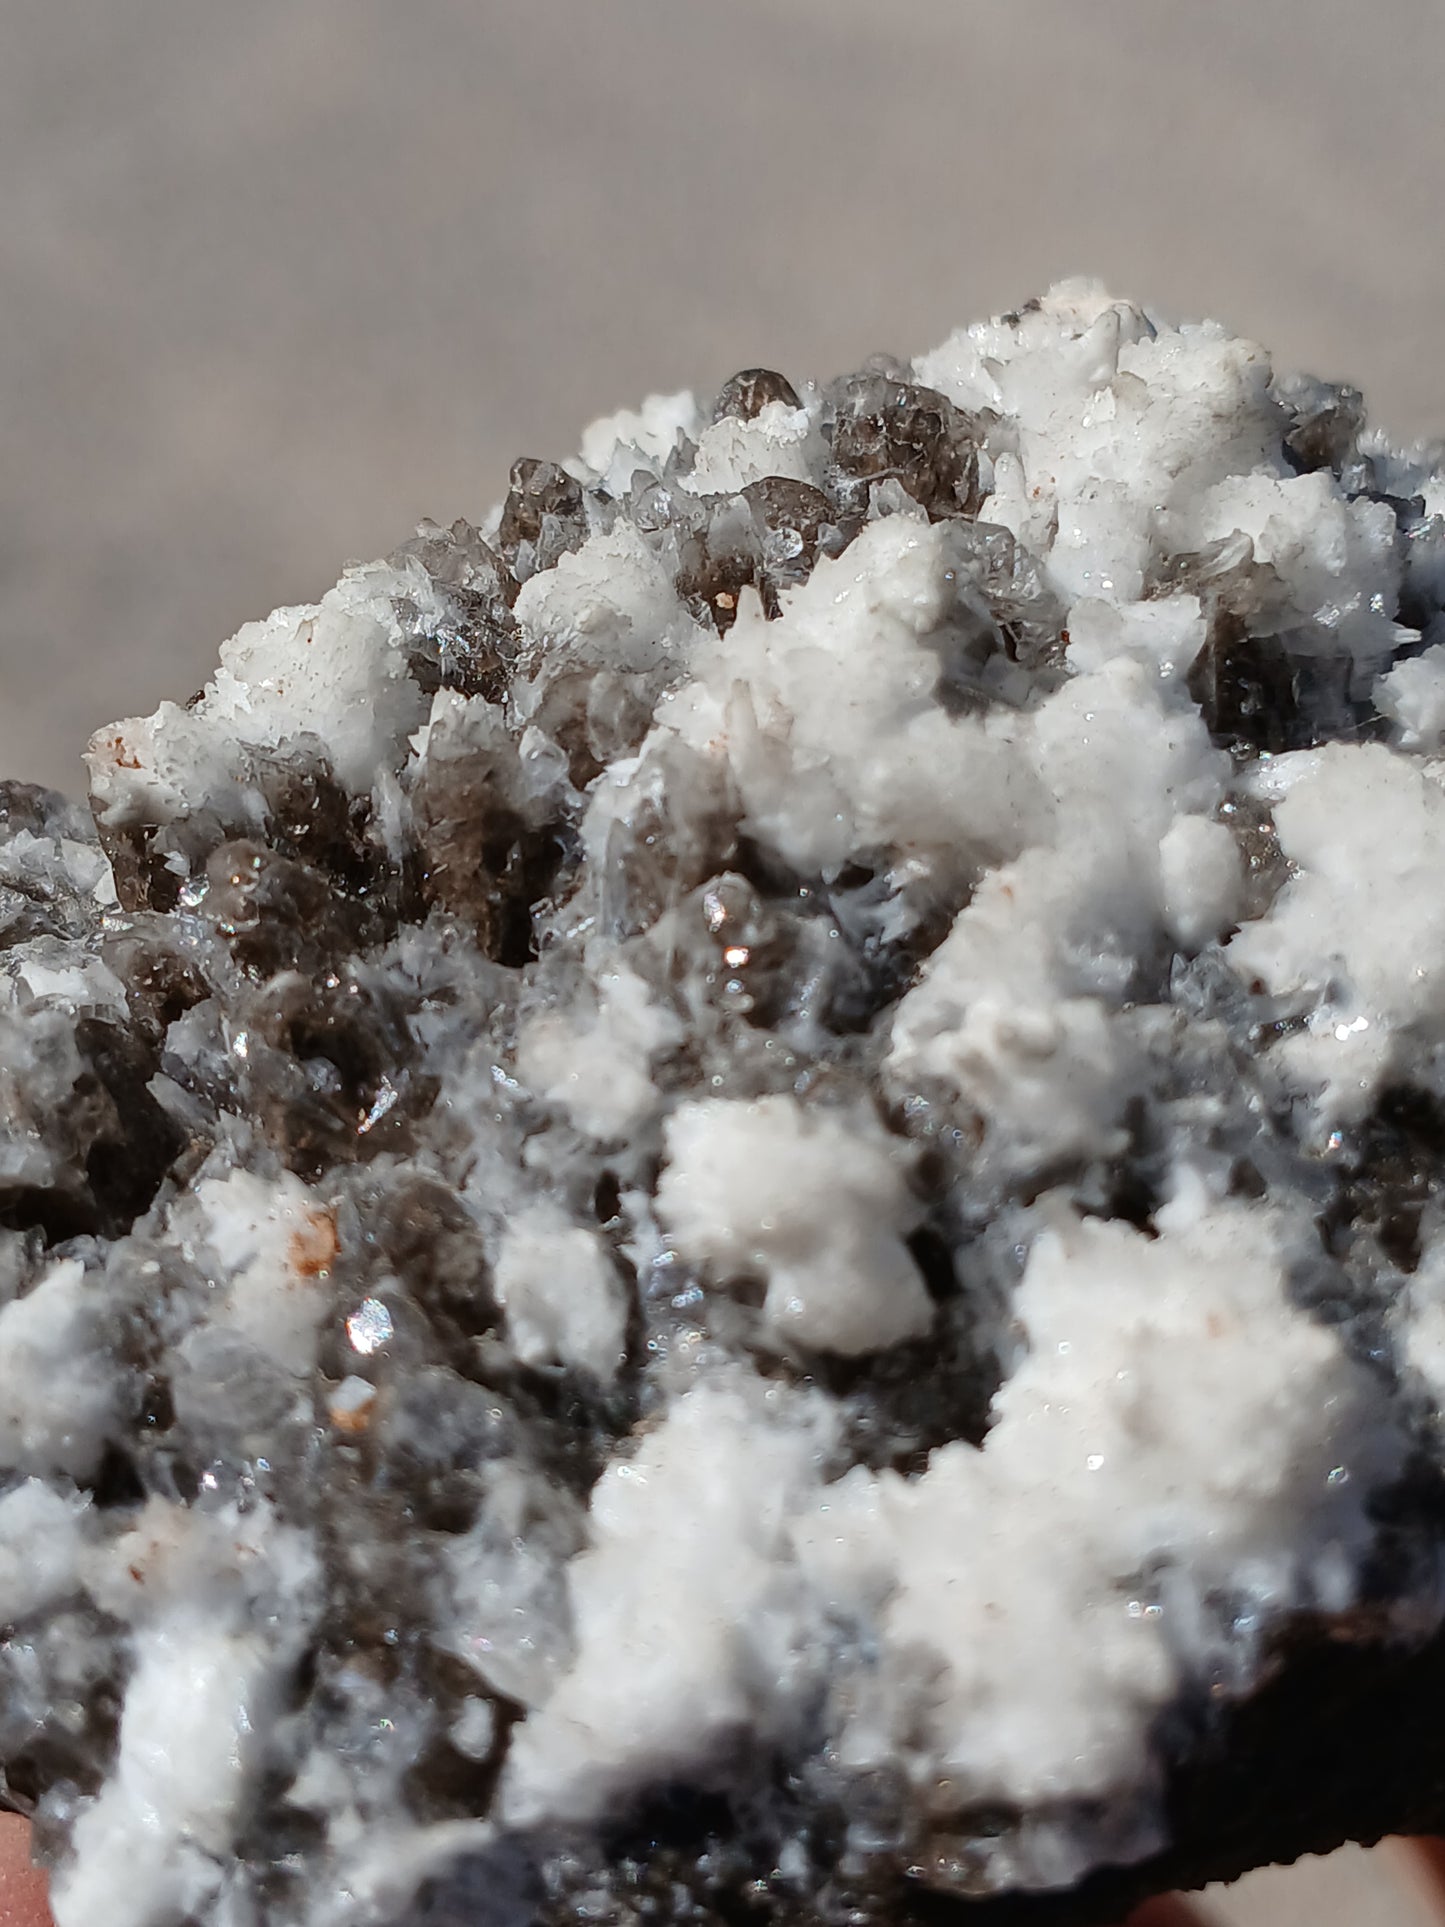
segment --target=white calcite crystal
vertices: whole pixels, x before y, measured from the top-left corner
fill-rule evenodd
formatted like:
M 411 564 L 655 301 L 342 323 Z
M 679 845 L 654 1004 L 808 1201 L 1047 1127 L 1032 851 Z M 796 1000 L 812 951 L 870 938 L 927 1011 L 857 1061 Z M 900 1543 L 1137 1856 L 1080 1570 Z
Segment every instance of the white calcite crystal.
M 762 370 L 595 425 L 576 463 L 519 462 L 503 508 L 349 572 L 322 601 L 242 628 L 197 699 L 100 732 L 90 747 L 94 818 L 37 791 L 0 791 L 0 1792 L 36 1820 L 64 1927 L 507 1927 L 1011 1919 L 1018 1891 L 1059 1892 L 1057 1919 L 1099 1920 L 1128 1892 L 1407 1823 L 1439 1685 L 1445 1342 L 1445 468 L 1368 430 L 1354 391 L 1276 374 L 1259 346 L 1069 285 L 922 358 L 800 390 Z

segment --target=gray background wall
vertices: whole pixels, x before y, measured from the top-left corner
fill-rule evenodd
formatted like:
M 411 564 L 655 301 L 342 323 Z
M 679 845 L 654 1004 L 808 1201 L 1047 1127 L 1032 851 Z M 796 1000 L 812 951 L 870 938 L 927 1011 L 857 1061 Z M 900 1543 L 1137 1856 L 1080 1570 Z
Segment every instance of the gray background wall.
M 1445 177 L 1445 9 L 1415 0 L 711 0 L 0 0 L 0 769 L 70 785 L 89 729 L 199 685 L 220 639 L 247 617 L 320 593 L 345 559 L 388 549 L 423 515 L 479 514 L 499 492 L 514 454 L 570 452 L 585 421 L 656 388 L 715 384 L 741 364 L 828 375 L 882 346 L 909 352 L 1080 269 L 1177 314 L 1212 314 L 1272 345 L 1281 361 L 1358 381 L 1401 436 L 1445 432 L 1440 186 Z M 1301 1874 L 1229 1899 L 1238 1919 L 1323 1919 Z M 1364 1888 L 1341 1918 L 1410 1919 Z M 1371 1877 L 1359 1860 L 1332 1864 L 1326 1888 Z

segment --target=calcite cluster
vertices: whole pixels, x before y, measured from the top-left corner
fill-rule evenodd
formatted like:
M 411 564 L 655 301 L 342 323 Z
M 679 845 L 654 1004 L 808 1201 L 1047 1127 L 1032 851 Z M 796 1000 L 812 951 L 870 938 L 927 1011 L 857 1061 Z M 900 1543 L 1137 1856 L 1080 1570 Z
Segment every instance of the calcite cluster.
M 499 511 L 440 529 L 234 636 L 202 693 L 94 738 L 91 816 L 19 785 L 0 794 L 0 1786 L 37 1824 L 61 1927 L 523 1927 L 534 1923 L 881 1922 L 957 1902 L 964 1916 L 1168 1850 L 1178 1775 L 1302 1634 L 1422 1649 L 1440 1623 L 1439 1404 L 1445 1385 L 1445 471 L 1368 429 L 1355 391 L 1276 374 L 1258 346 L 1071 285 L 925 354 L 813 388 L 760 370 L 596 424 L 574 462 L 519 461 Z

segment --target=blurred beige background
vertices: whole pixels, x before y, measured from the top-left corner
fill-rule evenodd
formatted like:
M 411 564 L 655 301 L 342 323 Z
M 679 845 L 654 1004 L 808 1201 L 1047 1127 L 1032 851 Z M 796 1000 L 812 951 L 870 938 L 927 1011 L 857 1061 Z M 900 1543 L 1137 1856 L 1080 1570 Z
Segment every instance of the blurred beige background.
M 199 685 L 224 634 L 276 604 L 318 595 L 346 558 L 385 551 L 423 515 L 481 514 L 518 453 L 569 453 L 587 419 L 660 387 L 713 386 L 741 364 L 828 375 L 880 347 L 909 352 L 1078 270 L 1178 314 L 1210 313 L 1271 344 L 1280 360 L 1365 385 L 1380 419 L 1404 437 L 1445 431 L 1440 194 L 1445 175 L 1445 9 L 1430 0 L 761 0 L 0 0 L 0 769 L 69 786 L 90 728 Z M 1383 1893 L 1359 1856 L 1259 1882 L 1214 1904 L 1221 1921 L 1408 1923 L 1425 1916 Z
M 1445 430 L 1445 367 L 1438 337 L 1445 273 L 1436 202 L 1445 173 L 1445 9 L 1425 0 L 813 0 L 175 0 L 0 0 L 0 769 L 69 784 L 89 728 L 198 685 L 220 639 L 246 618 L 321 592 L 344 560 L 392 547 L 422 515 L 478 514 L 499 492 L 514 454 L 570 452 L 585 420 L 657 388 L 715 384 L 740 364 L 831 375 L 876 348 L 921 349 L 958 322 L 1014 304 L 1061 274 L 1088 269 L 1174 313 L 1212 313 L 1271 344 L 1281 359 L 1365 384 L 1383 420 L 1402 433 Z

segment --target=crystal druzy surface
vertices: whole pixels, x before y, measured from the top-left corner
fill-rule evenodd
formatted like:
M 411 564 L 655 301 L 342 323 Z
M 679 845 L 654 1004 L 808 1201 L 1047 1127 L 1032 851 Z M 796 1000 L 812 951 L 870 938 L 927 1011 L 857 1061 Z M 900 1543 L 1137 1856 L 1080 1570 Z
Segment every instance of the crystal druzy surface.
M 593 427 L 575 463 L 519 462 L 504 506 L 481 525 L 426 526 L 397 555 L 238 633 L 199 697 L 101 732 L 90 747 L 94 814 L 11 785 L 0 818 L 0 1771 L 53 1861 L 60 1927 L 511 1927 L 534 1921 L 880 1920 L 923 1898 L 1054 1888 L 1169 1847 L 1172 1779 L 1301 1632 L 1406 1651 L 1438 1626 L 1437 1402 L 1445 1388 L 1445 620 L 1445 475 L 1366 429 L 1354 391 L 1273 375 L 1265 353 L 1211 325 L 1172 328 L 1080 284 L 904 364 L 886 361 L 820 389 L 750 370 L 706 406 L 676 395 Z

